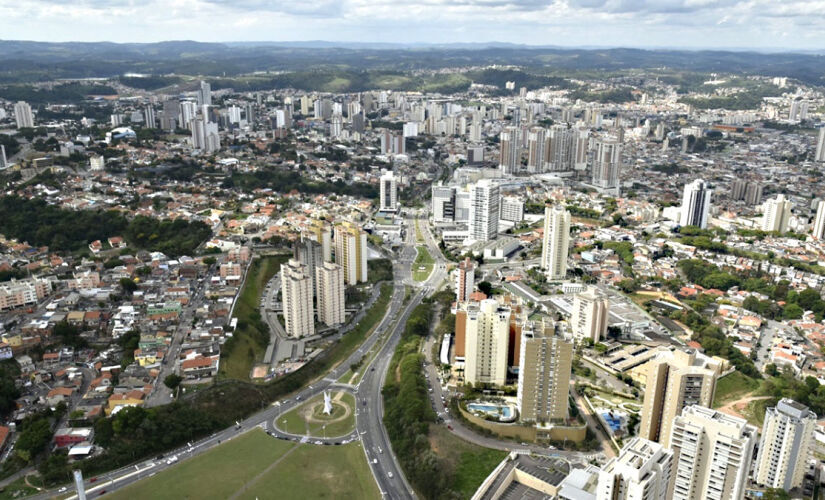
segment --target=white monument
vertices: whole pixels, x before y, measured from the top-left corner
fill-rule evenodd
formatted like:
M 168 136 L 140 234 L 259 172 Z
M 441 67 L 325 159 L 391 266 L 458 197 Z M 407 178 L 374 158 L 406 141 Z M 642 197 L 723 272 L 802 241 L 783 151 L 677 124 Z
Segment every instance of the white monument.
M 333 410 L 331 401 L 331 397 L 327 391 L 323 392 L 324 398 L 324 409 L 323 411 L 325 415 L 331 415 L 331 414 Z

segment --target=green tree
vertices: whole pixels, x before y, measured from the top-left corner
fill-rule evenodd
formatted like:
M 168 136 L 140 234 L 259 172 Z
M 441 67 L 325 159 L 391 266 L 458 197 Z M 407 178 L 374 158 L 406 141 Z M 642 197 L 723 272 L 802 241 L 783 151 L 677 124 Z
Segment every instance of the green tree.
M 164 378 L 164 383 L 168 388 L 173 390 L 177 388 L 183 380 L 181 376 L 173 373 Z

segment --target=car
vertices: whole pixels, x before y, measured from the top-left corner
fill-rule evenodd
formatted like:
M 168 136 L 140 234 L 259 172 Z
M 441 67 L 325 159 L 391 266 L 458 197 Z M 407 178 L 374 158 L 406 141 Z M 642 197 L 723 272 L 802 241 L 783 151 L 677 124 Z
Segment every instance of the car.
M 96 477 L 94 477 L 89 480 L 90 483 L 94 483 L 99 479 Z
M 104 496 L 102 495 L 106 494 L 106 490 L 104 489 L 102 490 L 101 490 L 98 496 Z
M 68 489 L 68 487 L 64 486 L 57 491 L 60 493 L 66 492 Z
M 394 477 L 392 472 L 388 472 L 388 476 L 389 478 L 393 478 Z
M 448 424 L 447 426 L 448 430 L 451 430 L 452 432 L 453 428 L 452 426 Z
M 377 464 L 378 462 L 378 460 L 377 459 L 373 459 L 373 464 Z

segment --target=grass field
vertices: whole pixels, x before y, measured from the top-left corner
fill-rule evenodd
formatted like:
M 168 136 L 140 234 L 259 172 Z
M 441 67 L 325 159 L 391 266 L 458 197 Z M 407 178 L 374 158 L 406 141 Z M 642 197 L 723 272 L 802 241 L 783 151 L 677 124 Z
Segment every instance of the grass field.
M 775 406 L 777 400 L 773 399 L 761 399 L 752 401 L 743 409 L 741 413 L 747 420 L 751 424 L 761 428 L 763 424 L 766 410 L 768 406 Z
M 334 393 L 330 395 L 333 400 L 333 415 L 327 416 L 322 414 L 323 404 L 323 395 L 319 395 L 309 400 L 302 405 L 278 417 L 278 427 L 285 432 L 296 435 L 307 435 L 315 437 L 337 437 L 347 435 L 355 429 L 355 400 L 352 394 L 344 393 L 339 401 L 334 400 L 339 393 Z M 311 407 L 313 411 L 309 420 L 305 417 L 305 413 Z M 337 420 L 344 412 L 349 412 L 348 416 L 342 420 Z M 336 420 L 326 424 L 329 420 Z
M 359 443 L 339 446 L 302 445 L 269 437 L 259 429 L 255 429 L 195 458 L 185 461 L 154 476 L 107 495 L 107 498 L 118 499 L 150 498 L 155 499 L 216 499 L 239 498 L 243 499 L 272 498 L 277 490 L 277 498 L 378 498 L 379 494 Z
M 483 481 L 504 458 L 508 452 L 484 448 L 463 440 L 455 436 L 442 426 L 430 425 L 429 437 L 432 449 L 439 456 L 441 465 L 448 468 L 449 476 L 452 480 L 451 488 L 460 493 L 462 498 L 470 498 Z
M 434 261 L 426 246 L 418 246 L 417 249 L 418 254 L 412 266 L 413 272 L 413 279 L 420 282 L 426 280 L 432 272 Z
M 730 374 L 718 380 L 712 406 L 718 408 L 729 402 L 737 400 L 749 393 L 757 390 L 759 386 L 759 381 L 753 379 L 737 371 L 735 371 Z
M 263 329 L 261 324 L 259 306 L 261 294 L 267 282 L 279 271 L 281 263 L 286 262 L 288 255 L 279 255 L 262 257 L 253 261 L 234 311 L 234 317 L 238 318 L 239 326 L 234 335 L 230 349 L 225 349 L 220 364 L 220 377 L 248 380 L 252 366 L 258 360 L 262 359 L 266 348 L 266 343 L 261 343 L 258 339 L 269 339 L 269 333 Z
M 415 219 L 415 228 L 416 242 L 421 243 L 423 243 L 424 239 L 421 231 L 419 226 L 419 222 L 418 219 Z
M 25 482 L 25 478 L 21 477 L 3 488 L 0 492 L 0 500 L 8 500 L 26 497 L 37 493 L 36 489 L 28 486 Z

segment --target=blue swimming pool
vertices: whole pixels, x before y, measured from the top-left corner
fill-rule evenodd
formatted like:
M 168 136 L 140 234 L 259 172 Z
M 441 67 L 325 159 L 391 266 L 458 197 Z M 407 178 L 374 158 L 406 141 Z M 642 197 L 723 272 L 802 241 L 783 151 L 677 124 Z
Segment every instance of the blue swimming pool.
M 472 411 L 483 412 L 496 415 L 499 415 L 505 418 L 512 417 L 511 410 L 508 406 L 491 404 L 487 403 L 467 403 L 467 408 Z

